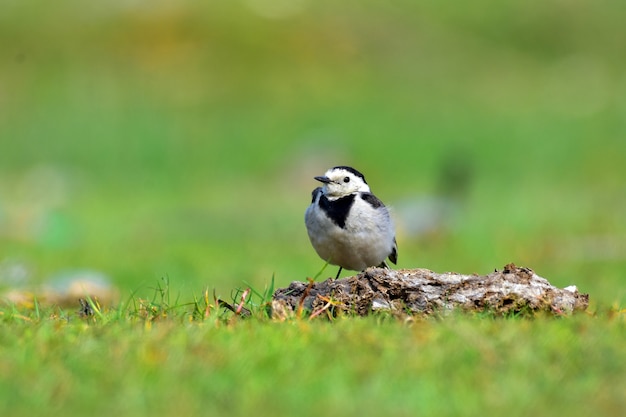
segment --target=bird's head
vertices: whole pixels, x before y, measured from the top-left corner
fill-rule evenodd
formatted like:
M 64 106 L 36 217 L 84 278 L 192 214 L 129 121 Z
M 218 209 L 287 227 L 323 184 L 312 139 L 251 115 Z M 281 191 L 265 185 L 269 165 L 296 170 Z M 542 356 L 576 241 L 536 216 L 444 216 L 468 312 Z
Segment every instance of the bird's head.
M 353 168 L 345 166 L 338 166 L 328 170 L 323 176 L 316 176 L 315 179 L 323 183 L 323 191 L 326 196 L 332 198 L 338 198 L 359 192 L 370 192 L 370 189 L 363 175 L 358 171 Z

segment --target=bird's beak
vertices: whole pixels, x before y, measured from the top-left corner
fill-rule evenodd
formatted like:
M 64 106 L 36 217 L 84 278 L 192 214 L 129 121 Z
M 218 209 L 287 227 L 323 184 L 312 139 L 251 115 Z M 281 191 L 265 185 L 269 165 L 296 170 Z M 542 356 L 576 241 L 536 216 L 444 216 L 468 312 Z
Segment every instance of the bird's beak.
M 321 182 L 325 184 L 332 182 L 328 177 L 324 176 L 315 176 L 314 179 Z

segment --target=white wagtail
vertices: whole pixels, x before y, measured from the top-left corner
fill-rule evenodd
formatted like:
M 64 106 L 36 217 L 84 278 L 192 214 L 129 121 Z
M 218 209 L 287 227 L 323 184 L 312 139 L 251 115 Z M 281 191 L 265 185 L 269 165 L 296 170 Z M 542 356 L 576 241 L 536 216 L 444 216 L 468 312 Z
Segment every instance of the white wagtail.
M 324 175 L 314 178 L 324 184 L 312 191 L 312 202 L 305 212 L 305 222 L 310 240 L 318 255 L 327 262 L 340 267 L 336 277 L 337 279 L 343 268 L 350 270 L 361 271 L 371 266 L 388 267 L 384 260 L 388 257 L 395 265 L 397 261 L 397 248 L 394 227 L 387 208 L 371 191 L 362 173 L 348 166 L 338 166 L 328 170 Z

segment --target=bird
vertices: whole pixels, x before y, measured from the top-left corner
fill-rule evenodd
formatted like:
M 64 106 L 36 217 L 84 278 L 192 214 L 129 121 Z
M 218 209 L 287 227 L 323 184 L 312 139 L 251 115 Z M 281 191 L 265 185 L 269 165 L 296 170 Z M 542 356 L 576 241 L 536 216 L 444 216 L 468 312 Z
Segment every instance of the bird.
M 387 207 L 371 191 L 362 173 L 350 166 L 336 166 L 327 170 L 324 175 L 313 177 L 323 185 L 312 190 L 312 200 L 305 213 L 305 223 L 311 244 L 319 256 L 330 264 L 338 266 L 337 279 L 343 269 L 361 271 L 373 266 L 389 268 L 385 261 L 388 257 L 392 263 L 397 264 L 398 251 L 395 235 L 395 228 Z

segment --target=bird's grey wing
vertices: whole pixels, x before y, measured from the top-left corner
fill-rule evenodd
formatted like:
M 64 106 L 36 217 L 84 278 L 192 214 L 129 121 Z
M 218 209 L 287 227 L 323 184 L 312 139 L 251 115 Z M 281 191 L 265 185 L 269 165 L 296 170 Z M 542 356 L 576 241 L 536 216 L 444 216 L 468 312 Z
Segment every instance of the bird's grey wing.
M 361 198 L 366 202 L 372 206 L 373 208 L 377 208 L 384 207 L 384 206 L 383 202 L 374 195 L 374 194 L 366 192 L 362 192 L 364 193 L 361 193 Z
M 361 198 L 370 205 L 375 208 L 385 207 L 384 203 L 373 194 L 371 193 L 361 193 Z M 388 256 L 390 261 L 395 264 L 397 264 L 398 251 L 397 247 L 397 243 L 395 237 L 394 238 L 392 251 Z
M 312 201 L 310 202 L 314 203 L 315 202 L 318 195 L 322 193 L 322 187 L 316 187 L 312 192 Z

